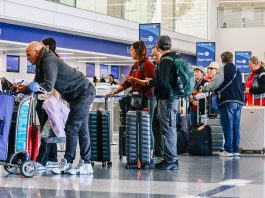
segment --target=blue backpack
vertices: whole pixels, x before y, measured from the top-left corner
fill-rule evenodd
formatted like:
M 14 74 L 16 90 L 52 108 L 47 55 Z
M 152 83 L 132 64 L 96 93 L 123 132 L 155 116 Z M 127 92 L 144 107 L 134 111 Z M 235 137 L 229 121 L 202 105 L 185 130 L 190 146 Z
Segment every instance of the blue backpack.
M 176 75 L 175 74 L 176 77 L 175 81 L 174 86 L 170 87 L 170 96 L 171 98 L 176 97 L 187 97 L 191 95 L 195 84 L 194 73 L 191 64 L 182 59 L 181 59 L 179 54 L 175 54 L 177 55 L 173 58 L 169 56 L 163 57 L 163 59 L 168 59 L 174 62 L 175 69 Z

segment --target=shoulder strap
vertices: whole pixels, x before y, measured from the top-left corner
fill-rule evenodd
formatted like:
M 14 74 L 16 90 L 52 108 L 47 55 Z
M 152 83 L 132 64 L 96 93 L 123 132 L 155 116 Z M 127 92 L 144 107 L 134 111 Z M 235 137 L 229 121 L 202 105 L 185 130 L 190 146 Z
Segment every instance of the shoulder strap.
M 258 76 L 259 79 L 261 76 L 265 75 L 265 72 L 261 72 Z
M 224 87 L 219 91 L 219 94 L 225 90 L 229 85 L 230 87 L 230 85 L 233 81 L 235 78 L 237 74 L 237 70 L 238 70 L 236 66 L 236 70 L 234 75 L 231 81 Z
M 141 61 L 139 66 L 141 71 L 144 69 L 144 64 L 146 61 L 147 60 L 143 60 Z

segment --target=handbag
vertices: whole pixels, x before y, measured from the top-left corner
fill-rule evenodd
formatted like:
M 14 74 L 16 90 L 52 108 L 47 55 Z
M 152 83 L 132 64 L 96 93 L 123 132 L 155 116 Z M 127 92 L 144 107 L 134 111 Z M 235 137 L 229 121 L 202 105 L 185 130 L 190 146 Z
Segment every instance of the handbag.
M 217 95 L 213 94 L 212 97 L 212 109 L 214 110 L 218 110 L 219 104 L 219 99 Z

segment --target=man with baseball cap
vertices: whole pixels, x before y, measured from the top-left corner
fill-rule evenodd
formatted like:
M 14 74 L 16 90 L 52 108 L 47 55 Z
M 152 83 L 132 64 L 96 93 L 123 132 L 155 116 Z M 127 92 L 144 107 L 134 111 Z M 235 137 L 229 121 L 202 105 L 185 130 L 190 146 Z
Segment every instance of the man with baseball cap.
M 177 152 L 177 145 L 176 120 L 178 105 L 178 99 L 171 96 L 171 90 L 177 77 L 176 75 L 175 66 L 173 61 L 177 53 L 171 51 L 171 41 L 170 37 L 166 35 L 163 35 L 158 38 L 157 44 L 157 48 L 158 52 L 162 55 L 160 60 L 157 66 L 156 72 L 156 76 L 155 80 L 149 82 L 155 86 L 155 94 L 157 98 L 160 127 L 161 131 L 163 135 L 163 142 L 164 146 L 163 161 L 155 165 L 157 169 L 172 170 L 177 170 L 179 166 Z

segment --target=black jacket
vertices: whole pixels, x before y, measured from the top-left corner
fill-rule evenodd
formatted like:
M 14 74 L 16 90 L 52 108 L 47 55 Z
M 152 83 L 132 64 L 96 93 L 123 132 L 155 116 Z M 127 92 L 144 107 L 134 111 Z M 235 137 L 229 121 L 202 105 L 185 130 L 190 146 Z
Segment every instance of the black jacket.
M 83 94 L 89 87 L 92 83 L 79 71 L 71 67 L 64 62 L 59 58 L 52 52 L 42 47 L 36 66 L 36 72 L 35 76 L 34 81 L 38 82 L 45 90 L 49 92 L 54 88 L 59 92 L 63 99 L 64 99 L 68 102 L 72 102 L 78 99 L 79 96 Z
M 252 94 L 261 94 L 265 93 L 265 70 L 262 66 L 261 68 L 257 70 L 257 73 L 253 79 L 252 84 L 252 86 L 249 91 Z
M 174 63 L 175 62 L 171 61 L 176 57 L 176 53 L 174 52 L 171 52 L 164 54 L 161 58 L 160 62 L 157 65 L 156 72 L 156 76 L 154 80 L 149 83 L 152 85 L 154 85 L 155 89 L 155 94 L 158 100 L 159 99 L 170 99 L 170 88 L 174 86 L 175 85 L 176 73 Z M 164 57 L 169 56 L 172 60 L 171 60 L 167 58 Z
M 219 100 L 220 103 L 219 106 L 228 102 L 235 102 L 243 105 L 244 103 L 244 94 L 242 84 L 242 77 L 240 72 L 233 63 L 228 63 L 224 66 L 223 70 L 224 80 L 220 86 L 217 90 L 218 91 L 222 90 L 231 80 L 233 82 L 226 88 L 221 92 L 221 96 Z M 236 76 L 234 80 L 232 80 L 235 74 L 236 71 Z

